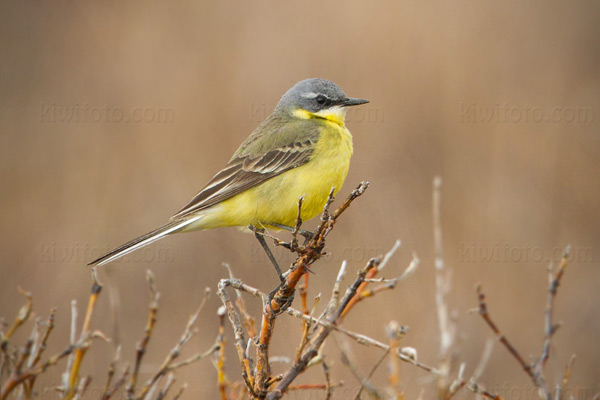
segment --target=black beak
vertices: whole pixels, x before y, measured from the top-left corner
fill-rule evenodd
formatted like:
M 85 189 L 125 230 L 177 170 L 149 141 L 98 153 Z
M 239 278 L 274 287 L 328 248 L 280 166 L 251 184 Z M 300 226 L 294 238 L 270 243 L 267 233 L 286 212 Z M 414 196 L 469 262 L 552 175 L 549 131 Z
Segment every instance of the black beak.
M 339 104 L 344 107 L 351 106 L 361 105 L 362 104 L 369 103 L 369 100 L 356 98 L 349 98 L 345 99 Z

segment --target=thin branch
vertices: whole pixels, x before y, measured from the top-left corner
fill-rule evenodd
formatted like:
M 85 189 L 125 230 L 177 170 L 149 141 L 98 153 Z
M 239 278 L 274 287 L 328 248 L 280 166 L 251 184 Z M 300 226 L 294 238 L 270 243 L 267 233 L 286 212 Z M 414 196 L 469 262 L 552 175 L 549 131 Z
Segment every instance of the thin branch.
M 136 357 L 133 370 L 126 390 L 127 398 L 132 399 L 135 393 L 138 375 L 142 359 L 146 352 L 147 347 L 150 340 L 157 320 L 158 302 L 160 295 L 155 286 L 153 273 L 149 270 L 146 271 L 146 276 L 149 286 L 151 294 L 151 299 L 149 309 L 149 313 L 143 339 L 136 344 Z
M 178 342 L 169 353 L 163 362 L 163 363 L 159 369 L 145 384 L 141 389 L 139 393 L 136 397 L 138 399 L 144 399 L 148 393 L 160 378 L 161 378 L 172 369 L 172 363 L 180 354 L 183 347 L 191 338 L 194 334 L 192 328 L 195 323 L 207 300 L 210 290 L 206 287 L 203 299 L 195 312 L 189 318 L 183 333 Z
M 95 279 L 92 286 L 92 287 L 87 309 L 85 315 L 80 338 L 77 343 L 72 366 L 69 377 L 68 386 L 66 390 L 65 400 L 71 400 L 75 394 L 77 387 L 77 383 L 79 371 L 84 356 L 90 344 L 90 329 L 91 319 L 102 287 Z
M 117 391 L 120 387 L 124 385 L 126 381 L 129 374 L 129 366 L 125 366 L 122 373 L 120 377 L 110 389 L 103 394 L 102 399 L 103 400 L 109 400 Z
M 238 358 L 241 364 L 242 372 L 242 376 L 249 391 L 253 394 L 254 380 L 254 376 L 250 367 L 250 362 L 246 350 L 246 342 L 245 335 L 241 319 L 234 306 L 225 288 L 230 286 L 237 290 L 241 290 L 255 295 L 263 297 L 262 293 L 256 289 L 244 284 L 237 279 L 221 279 L 218 285 L 217 293 L 223 304 L 226 309 L 228 318 L 234 330 L 234 345 L 238 354 Z
M 119 345 L 116 350 L 115 355 L 113 359 L 109 365 L 106 382 L 101 397 L 101 399 L 105 399 L 110 389 L 110 385 L 114 376 L 116 369 L 116 365 L 118 361 L 120 358 L 121 349 L 121 345 Z
M 156 398 L 156 400 L 163 400 L 175 381 L 175 377 L 173 373 L 170 373 L 167 377 L 167 381 L 164 386 L 162 390 L 160 390 Z
M 51 357 L 45 362 L 35 368 L 22 371 L 15 369 L 13 371 L 0 390 L 0 400 L 5 400 L 10 393 L 20 384 L 46 371 L 48 367 L 55 365 L 63 358 L 69 356 L 74 350 L 74 346 L 70 346 L 61 352 Z
M 25 296 L 27 301 L 25 305 L 23 305 L 17 314 L 13 323 L 9 329 L 6 334 L 4 334 L 0 343 L 0 347 L 4 352 L 6 349 L 9 341 L 12 336 L 17 330 L 21 326 L 28 320 L 31 314 L 33 305 L 33 298 L 30 292 L 25 291 L 19 287 L 18 289 L 19 293 Z
M 549 283 L 547 301 L 545 313 L 545 336 L 541 354 L 535 366 L 537 374 L 541 374 L 544 366 L 549 357 L 550 347 L 552 337 L 560 326 L 560 324 L 553 324 L 553 316 L 554 300 L 563 275 L 567 265 L 567 259 L 571 250 L 571 246 L 567 246 L 562 256 L 558 270 L 554 276 L 551 269 L 549 272 Z
M 526 373 L 531 377 L 533 381 L 537 384 L 531 365 L 527 364 L 522 356 L 501 332 L 500 330 L 490 317 L 485 299 L 485 295 L 482 291 L 480 283 L 476 287 L 479 304 L 478 311 L 481 316 L 496 335 L 498 339 L 507 349 L 513 356 L 521 366 Z
M 464 364 L 463 362 L 460 366 L 457 378 L 455 379 L 449 387 L 447 391 L 445 396 L 445 400 L 450 400 L 461 388 L 465 386 L 466 382 L 464 379 L 465 362 Z
M 489 392 L 484 388 L 480 385 L 473 381 L 470 381 L 467 387 L 469 390 L 484 397 L 485 398 L 495 400 L 502 400 L 504 399 L 500 396 Z
M 338 344 L 340 350 L 342 363 L 347 367 L 348 367 L 352 374 L 360 383 L 360 387 L 354 400 L 360 400 L 360 395 L 365 388 L 374 398 L 381 399 L 383 397 L 376 388 L 370 381 L 372 374 L 364 377 L 359 370 L 357 363 L 352 360 L 351 359 L 349 346 L 346 343 L 342 342 Z M 374 371 L 381 363 L 384 360 L 388 353 L 386 351 L 375 365 L 375 368 L 371 370 L 374 374 Z
M 337 220 L 356 198 L 363 194 L 368 187 L 368 182 L 362 182 L 335 211 L 329 216 L 328 207 L 333 200 L 333 190 L 332 190 L 324 208 L 321 218 L 321 222 L 314 232 L 312 237 L 304 247 L 298 251 L 299 256 L 292 265 L 286 278 L 272 297 L 267 305 L 263 309 L 263 315 L 258 343 L 256 347 L 256 358 L 254 391 L 262 398 L 267 393 L 270 374 L 270 369 L 268 351 L 277 315 L 288 307 L 299 279 L 308 271 L 308 267 L 321 257 L 327 235 L 331 232 Z M 307 358 L 303 358 L 294 364 L 304 370 L 309 361 L 319 352 L 312 345 L 309 351 L 312 355 Z M 292 381 L 285 381 L 285 377 L 278 385 L 278 389 L 289 386 Z M 292 373 L 287 377 L 292 379 Z M 316 347 L 320 347 L 321 342 Z
M 219 330 L 218 337 L 219 349 L 217 363 L 217 379 L 219 392 L 222 400 L 227 400 L 225 377 L 224 367 L 225 353 L 225 315 L 227 310 L 225 306 L 220 306 L 217 313 L 219 320 Z

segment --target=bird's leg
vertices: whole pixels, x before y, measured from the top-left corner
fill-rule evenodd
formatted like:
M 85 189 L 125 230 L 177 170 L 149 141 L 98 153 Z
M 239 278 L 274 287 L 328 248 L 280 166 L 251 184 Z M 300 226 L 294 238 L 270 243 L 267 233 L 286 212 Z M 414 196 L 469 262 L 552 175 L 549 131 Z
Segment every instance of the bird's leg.
M 314 236 L 313 232 L 290 226 L 276 223 L 268 223 L 268 225 L 273 226 L 273 227 L 285 230 L 294 234 L 294 233 L 299 234 L 308 240 L 309 240 L 315 237 Z
M 275 268 L 280 279 L 280 284 L 273 290 L 268 294 L 268 303 L 273 313 L 276 313 L 272 308 L 271 302 L 274 298 L 276 294 L 286 283 L 285 279 L 277 262 L 275 258 L 267 244 L 264 237 L 265 232 L 265 228 L 258 228 L 252 225 L 247 228 L 254 232 L 256 238 L 259 242 L 268 256 L 270 260 Z M 285 302 L 277 313 L 277 314 L 281 313 L 287 309 L 292 303 L 294 299 L 294 292 L 288 297 L 282 300 Z
M 267 244 L 264 238 L 264 228 L 258 228 L 252 225 L 247 228 L 254 232 L 256 238 L 263 248 L 276 270 L 281 282 L 284 282 L 284 278 L 281 270 L 273 254 Z

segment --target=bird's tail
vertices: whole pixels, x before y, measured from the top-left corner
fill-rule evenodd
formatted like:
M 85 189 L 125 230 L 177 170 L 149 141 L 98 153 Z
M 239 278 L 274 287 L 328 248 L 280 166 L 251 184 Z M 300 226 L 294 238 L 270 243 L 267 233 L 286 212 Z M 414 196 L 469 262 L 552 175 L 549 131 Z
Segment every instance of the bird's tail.
M 143 247 L 172 233 L 179 231 L 186 226 L 198 220 L 204 216 L 202 215 L 199 215 L 189 218 L 174 220 L 158 228 L 126 243 L 118 247 L 88 264 L 91 266 L 98 266 L 103 265 L 119 258 L 127 254 Z

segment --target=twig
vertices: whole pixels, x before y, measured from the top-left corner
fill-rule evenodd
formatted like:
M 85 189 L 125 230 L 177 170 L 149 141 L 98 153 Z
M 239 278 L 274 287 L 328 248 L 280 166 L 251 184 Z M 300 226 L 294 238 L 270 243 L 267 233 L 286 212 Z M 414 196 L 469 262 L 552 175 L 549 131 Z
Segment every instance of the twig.
M 372 374 L 365 376 L 362 375 L 355 362 L 351 361 L 350 350 L 347 344 L 342 341 L 341 343 L 337 342 L 340 349 L 342 363 L 349 368 L 352 374 L 360 383 L 360 387 L 355 397 L 355 400 L 360 400 L 360 396 L 364 388 L 375 398 L 380 399 L 383 397 L 376 388 L 370 381 Z M 375 365 L 375 367 L 372 372 L 379 366 L 388 353 L 386 351 Z
M 372 368 L 368 375 L 364 378 L 366 378 L 366 382 L 369 382 L 376 370 L 382 363 L 385 359 L 388 356 L 389 352 L 385 352 L 376 363 Z M 365 384 L 364 386 L 365 381 L 363 381 L 362 383 L 361 381 L 361 386 L 356 396 L 355 395 L 355 400 L 360 400 L 360 395 L 362 392 L 363 388 L 365 388 Z
M 236 299 L 235 303 L 243 317 L 243 325 L 246 329 L 249 336 L 251 337 L 255 337 L 255 323 L 254 319 L 247 311 L 244 299 L 240 293 L 246 290 L 236 288 Z M 236 280 L 230 265 L 227 263 L 221 263 L 228 271 L 229 276 L 232 281 Z M 256 292 L 258 290 L 253 288 L 251 289 Z M 237 281 L 242 285 L 241 281 Z
M 565 368 L 565 369 L 562 380 L 556 385 L 555 400 L 560 400 L 562 397 L 564 387 L 565 388 L 566 388 L 572 371 L 572 367 L 575 360 L 576 356 L 575 354 L 572 354 Z
M 83 378 L 79 380 L 79 384 L 77 386 L 74 397 L 72 398 L 75 400 L 80 400 L 83 395 L 89 386 L 89 385 L 91 381 L 91 377 L 89 376 L 84 376 Z
M 320 325 L 319 329 L 311 340 L 310 344 L 301 358 L 297 361 L 283 374 L 283 378 L 276 388 L 267 395 L 267 400 L 273 400 L 280 399 L 287 388 L 296 377 L 305 370 L 309 362 L 318 355 L 319 350 L 326 338 L 333 329 L 342 331 L 337 325 L 340 321 L 344 311 L 349 305 L 351 300 L 356 294 L 358 289 L 364 281 L 369 271 L 375 268 L 375 263 L 372 259 L 364 269 L 360 271 L 356 279 L 347 289 L 339 305 L 334 311 L 323 318 L 315 319 L 300 312 L 296 311 L 301 318 L 310 318 Z M 433 373 L 435 369 L 420 363 L 414 359 L 399 351 L 395 355 L 404 361 L 412 364 Z M 389 351 L 389 346 L 363 335 L 357 335 L 359 338 L 358 342 L 362 344 L 368 343 Z
M 393 290 L 396 286 L 399 283 L 405 279 L 415 271 L 418 266 L 420 261 L 415 253 L 410 264 L 400 276 L 393 279 L 383 279 L 385 278 L 377 279 L 372 278 L 370 279 L 365 279 L 366 284 L 374 282 L 382 282 L 382 284 L 370 289 L 363 288 L 354 298 L 353 305 L 367 298 L 375 296 L 377 294 L 387 290 Z M 377 271 L 381 270 L 381 265 L 378 265 Z M 344 315 L 348 313 L 350 309 L 348 308 Z
M 402 326 L 396 321 L 391 321 L 386 325 L 385 330 L 386 334 L 389 340 L 389 351 L 393 353 L 397 352 L 399 348 L 399 343 L 401 338 L 405 335 L 408 330 L 408 327 Z M 399 374 L 399 365 L 397 357 L 391 357 L 390 362 L 388 379 L 391 386 L 394 391 L 396 391 L 400 381 Z
M 25 296 L 27 301 L 25 305 L 23 305 L 17 314 L 13 323 L 9 329 L 6 334 L 4 334 L 0 343 L 0 348 L 4 351 L 6 350 L 9 340 L 19 327 L 23 325 L 29 318 L 31 314 L 33 305 L 33 298 L 30 292 L 25 291 L 19 287 L 18 289 L 19 293 Z
M 445 399 L 448 400 L 452 398 L 466 383 L 464 379 L 465 362 L 464 364 L 463 362 L 460 366 L 457 378 L 451 384 L 446 392 Z
M 482 291 L 480 283 L 476 287 L 479 304 L 478 312 L 484 320 L 496 335 L 498 339 L 507 349 L 519 363 L 523 369 L 532 379 L 537 386 L 536 378 L 533 373 L 531 365 L 528 365 L 520 354 L 516 349 L 501 332 L 488 313 L 487 306 L 485 299 L 485 295 Z
M 504 399 L 500 396 L 489 392 L 484 388 L 480 385 L 473 381 L 470 381 L 467 387 L 469 390 L 484 397 L 485 398 L 495 400 L 502 400 Z
M 116 365 L 120 357 L 121 350 L 121 346 L 119 345 L 116 350 L 115 355 L 113 359 L 109 365 L 106 382 L 101 397 L 101 399 L 107 398 L 106 397 L 110 389 L 110 385 L 114 376 L 116 368 Z
M 249 391 L 254 395 L 253 391 L 254 383 L 254 377 L 250 366 L 250 362 L 246 350 L 246 341 L 243 326 L 239 315 L 235 309 L 231 300 L 225 288 L 230 286 L 238 290 L 242 290 L 248 293 L 263 297 L 262 293 L 256 289 L 244 284 L 240 281 L 236 279 L 221 279 L 218 285 L 217 294 L 221 300 L 226 309 L 228 318 L 234 330 L 234 343 L 242 369 L 242 376 Z
M 75 394 L 79 371 L 81 363 L 89 345 L 91 320 L 96 303 L 102 288 L 102 287 L 98 282 L 94 280 L 85 316 L 80 338 L 76 346 L 75 355 L 69 377 L 68 386 L 66 390 L 65 400 L 71 400 Z
M 103 394 L 102 399 L 103 400 L 109 400 L 120 387 L 124 385 L 126 381 L 129 374 L 129 366 L 125 366 L 122 373 L 120 377 L 117 381 L 108 391 Z
M 220 344 L 216 341 L 210 348 L 203 352 L 195 355 L 185 360 L 178 363 L 174 363 L 167 367 L 165 372 L 169 372 L 194 363 L 202 360 L 202 359 L 206 358 L 220 350 Z
M 226 309 L 224 305 L 218 308 L 217 314 L 219 318 L 219 330 L 218 337 L 219 349 L 217 363 L 218 383 L 218 387 L 222 400 L 227 400 L 224 368 L 225 352 L 225 317 Z
M 342 263 L 337 275 L 336 280 L 334 283 L 331 296 L 326 309 L 326 314 L 331 315 L 339 305 L 340 286 L 346 274 L 347 262 L 344 260 Z
M 438 390 L 446 395 L 450 395 L 448 377 L 450 373 L 451 363 L 451 357 L 450 350 L 455 340 L 456 331 L 456 327 L 450 317 L 446 298 L 450 288 L 451 282 L 451 271 L 445 269 L 445 265 L 443 255 L 443 248 L 441 218 L 441 189 L 442 181 L 441 177 L 436 176 L 433 181 L 433 199 L 432 203 L 433 225 L 434 252 L 435 256 L 435 270 L 436 296 L 435 294 L 438 322 L 440 331 L 439 366 L 440 374 L 438 377 Z
M 567 246 L 562 256 L 558 270 L 554 276 L 553 275 L 552 270 L 549 270 L 549 283 L 547 301 L 545 313 L 545 336 L 541 354 L 535 365 L 535 373 L 539 375 L 542 374 L 542 370 L 549 357 L 551 339 L 561 324 L 553 324 L 553 309 L 555 297 L 567 264 L 567 259 L 571 250 L 571 246 Z
M 48 360 L 37 367 L 23 371 L 14 370 L 2 387 L 0 391 L 0 400 L 5 400 L 10 393 L 20 384 L 46 371 L 47 368 L 54 365 L 63 358 L 73 353 L 74 347 L 70 346 L 61 352 L 49 358 Z
M 325 361 L 323 360 L 321 363 L 325 378 L 326 382 L 325 386 L 326 394 L 326 399 L 324 400 L 330 400 L 333 393 L 333 388 L 331 384 L 330 373 L 329 367 Z
M 126 390 L 127 398 L 132 399 L 134 396 L 139 370 L 142 359 L 146 351 L 147 346 L 151 338 L 157 318 L 156 318 L 158 310 L 158 301 L 160 297 L 160 293 L 156 289 L 154 281 L 154 277 L 151 271 L 147 269 L 146 276 L 151 292 L 151 300 L 149 308 L 149 313 L 143 339 L 136 344 L 136 357 L 134 367 Z
M 267 394 L 270 371 L 268 352 L 276 318 L 288 305 L 299 279 L 308 271 L 308 267 L 321 257 L 327 235 L 331 232 L 338 218 L 350 205 L 355 199 L 364 193 L 368 186 L 368 182 L 362 182 L 336 210 L 333 214 L 329 216 L 328 206 L 333 200 L 333 189 L 328 199 L 322 215 L 321 222 L 304 248 L 298 252 L 299 256 L 291 266 L 289 273 L 269 302 L 263 309 L 263 315 L 258 343 L 256 347 L 256 363 L 254 373 L 255 378 L 254 391 L 262 398 Z M 302 365 L 301 370 L 305 369 L 307 364 L 318 352 L 313 348 L 310 352 L 315 352 L 307 359 L 298 361 L 293 365 Z M 284 378 L 277 387 L 288 387 L 291 381 L 287 382 Z
M 209 294 L 210 290 L 206 288 L 204 296 L 200 304 L 194 314 L 191 315 L 185 328 L 183 333 L 178 342 L 169 353 L 161 366 L 154 376 L 147 381 L 140 391 L 141 392 L 135 397 L 139 399 L 144 399 L 155 383 L 173 368 L 172 363 L 179 355 L 184 345 L 190 340 L 194 333 L 192 328 L 205 304 Z M 214 345 L 211 349 L 215 349 Z
M 387 252 L 383 258 L 374 258 L 369 261 L 366 274 L 363 281 L 358 288 L 354 297 L 350 299 L 349 303 L 342 313 L 341 317 L 343 318 L 353 308 L 355 304 L 367 297 L 370 297 L 382 290 L 395 287 L 396 283 L 402 279 L 393 280 L 394 282 L 385 284 L 375 291 L 374 290 L 368 291 L 366 290 L 366 286 L 373 280 L 377 273 L 385 267 L 393 255 L 400 246 L 401 242 L 397 240 L 392 248 Z
M 156 398 L 156 400 L 163 400 L 168 392 L 175 381 L 175 377 L 173 373 L 170 373 L 167 377 L 167 381 L 164 386 L 162 390 L 160 390 Z
M 174 396 L 173 400 L 178 400 L 181 396 L 186 388 L 187 388 L 187 384 L 184 384 L 184 385 L 180 387 L 180 389 L 176 395 Z

